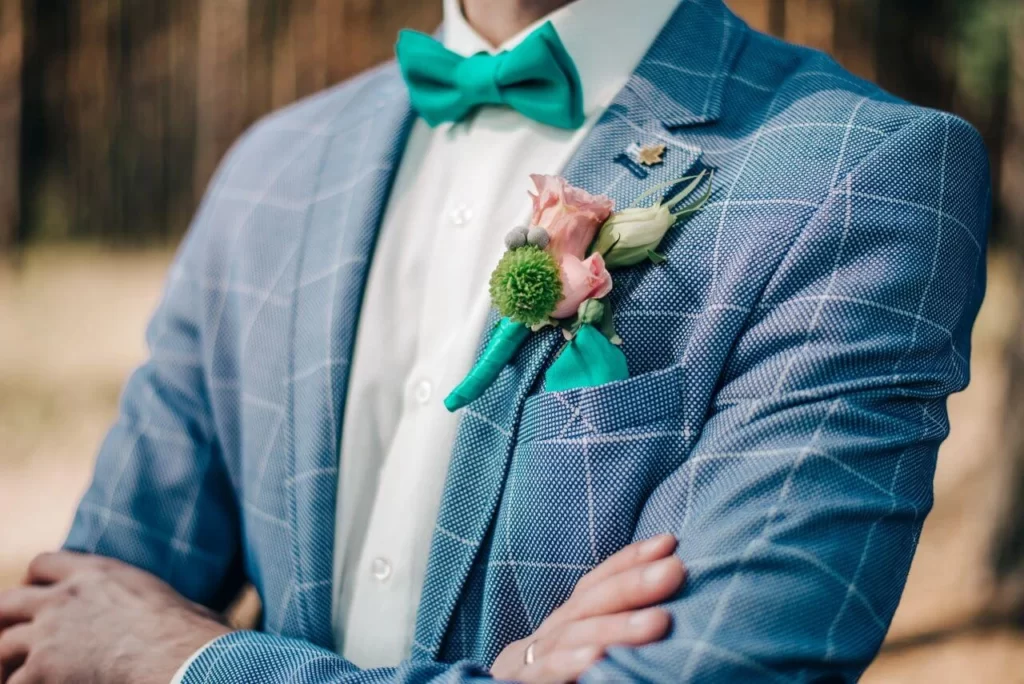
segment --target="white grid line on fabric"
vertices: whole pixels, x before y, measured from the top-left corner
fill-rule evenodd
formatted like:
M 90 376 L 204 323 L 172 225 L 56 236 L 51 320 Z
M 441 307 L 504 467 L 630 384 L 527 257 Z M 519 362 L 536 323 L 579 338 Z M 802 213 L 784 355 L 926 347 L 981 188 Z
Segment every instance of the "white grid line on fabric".
M 338 197 L 353 190 L 360 184 L 376 174 L 389 169 L 389 165 L 367 167 L 358 174 L 342 183 L 324 190 L 309 198 L 293 199 L 269 196 L 265 198 L 260 198 L 259 193 L 241 188 L 223 188 L 218 195 L 218 199 L 242 202 L 262 206 L 267 206 L 287 211 L 304 213 L 322 202 Z M 362 136 L 365 141 L 368 136 Z
M 252 330 L 270 298 L 285 273 L 291 270 L 292 260 L 296 255 L 300 243 L 296 241 L 286 257 L 281 260 L 281 267 L 273 277 L 267 290 L 268 295 L 254 307 L 250 319 L 239 336 L 240 346 L 244 354 L 247 349 Z M 290 298 L 286 298 L 286 300 L 290 302 Z
M 303 481 L 318 477 L 337 477 L 338 470 L 336 466 L 323 467 L 315 468 L 300 472 L 285 478 L 285 486 L 294 486 Z
M 573 406 L 565 397 L 555 393 L 554 398 L 567 409 L 571 414 L 566 426 L 559 432 L 558 437 L 563 437 L 565 433 L 571 425 L 574 420 L 578 417 L 585 427 L 593 434 L 599 434 L 599 430 L 588 420 L 581 415 L 582 405 Z M 587 388 L 583 388 L 584 393 Z
M 821 204 L 806 200 L 780 198 L 776 199 L 736 200 L 729 202 L 730 206 L 758 206 L 781 205 L 788 205 L 801 206 L 816 209 L 820 208 Z M 725 201 L 712 201 L 705 204 L 705 209 L 708 209 L 724 205 Z
M 983 251 L 979 240 L 963 222 L 940 209 L 909 200 L 862 192 L 853 192 L 851 196 L 859 198 L 874 200 L 915 208 L 935 214 L 941 218 L 949 221 L 960 228 L 970 239 L 976 250 Z
M 724 591 L 718 597 L 700 641 L 707 641 L 713 637 L 722 619 L 739 577 L 752 556 L 757 545 L 767 541 L 767 534 L 778 513 L 780 507 L 788 496 L 794 477 L 810 451 L 814 449 L 825 426 L 840 404 L 838 399 L 830 404 L 805 447 L 793 460 L 785 481 L 780 488 L 777 502 L 765 513 L 760 533 L 746 545 L 737 567 L 732 573 Z M 681 677 L 681 681 L 690 681 L 703 652 L 692 651 L 688 657 Z M 684 508 L 684 516 L 681 527 L 685 528 L 690 507 L 689 500 Z
M 704 639 L 690 639 L 676 635 L 672 635 L 672 643 L 691 648 L 691 658 L 697 653 L 701 658 L 706 652 L 718 658 L 746 668 L 767 677 L 772 681 L 784 683 L 791 683 L 789 679 L 767 668 L 756 661 L 740 653 L 714 644 Z M 608 682 L 619 682 L 619 679 L 607 679 Z M 602 666 L 599 662 L 595 669 L 599 671 Z M 690 681 L 682 679 L 678 681 Z
M 215 650 L 219 652 L 214 660 L 210 665 L 203 679 L 201 684 L 209 684 L 213 673 L 221 663 L 226 658 L 228 654 L 245 646 L 243 642 L 238 642 L 225 646 L 214 644 L 210 650 Z
M 297 372 L 286 380 L 286 384 L 293 384 L 314 376 L 325 369 L 332 369 L 338 366 L 344 366 L 350 363 L 349 358 L 329 358 L 321 362 Z
M 361 254 L 339 260 L 329 268 L 310 276 L 297 284 L 297 289 L 303 289 L 322 280 L 335 275 L 343 269 L 353 265 L 363 264 L 368 260 L 368 256 Z
M 866 96 L 857 102 L 852 111 L 849 119 L 846 125 L 837 161 L 829 186 L 830 193 L 835 190 L 837 181 L 845 159 L 845 155 L 850 136 L 858 113 L 864 104 L 869 100 Z M 884 135 L 883 131 L 877 131 L 878 134 Z
M 504 560 L 490 561 L 485 565 L 488 567 L 520 567 L 542 569 L 554 569 L 578 572 L 579 571 L 588 572 L 596 567 L 595 565 L 535 561 L 513 560 Z
M 197 557 L 211 563 L 218 563 L 221 555 L 208 552 L 185 541 L 174 537 L 149 526 L 132 517 L 123 514 L 103 505 L 88 501 L 82 501 L 78 506 L 83 510 L 100 514 L 101 518 L 124 526 L 137 531 L 144 535 L 157 540 L 176 551 Z
M 717 63 L 720 67 L 723 63 L 727 47 L 729 44 L 728 39 L 731 32 L 731 24 L 726 21 L 721 21 L 722 33 L 719 46 Z M 713 86 L 715 82 L 721 80 L 721 73 L 713 78 L 708 84 L 705 95 L 705 101 L 702 110 L 702 116 L 707 116 L 711 101 L 712 94 L 714 90 Z
M 718 282 L 718 264 L 722 232 L 725 226 L 730 203 L 752 157 L 758 142 L 761 138 L 768 122 L 774 114 L 775 107 L 784 90 L 780 88 L 770 102 L 754 136 L 750 143 L 749 148 L 737 171 L 736 175 L 724 199 L 720 219 L 716 226 L 713 251 L 711 261 L 711 282 Z M 689 353 L 694 337 L 692 335 L 684 351 L 683 358 L 684 362 L 688 359 Z
M 266 198 L 272 189 L 291 165 L 306 153 L 315 141 L 316 137 L 311 137 L 293 148 L 291 155 L 285 156 L 275 170 L 271 173 L 263 190 L 259 192 L 259 197 Z M 240 252 L 237 248 L 238 241 L 244 227 L 252 218 L 260 202 L 254 202 L 243 212 L 231 227 L 229 245 L 225 253 L 231 255 L 231 259 L 225 265 L 226 273 L 231 271 Z M 226 294 L 222 294 L 217 304 L 216 311 L 212 318 L 211 329 L 207 338 L 217 340 L 227 299 Z
M 533 633 L 537 628 L 537 624 L 530 609 L 522 588 L 518 572 L 513 569 L 511 576 L 516 595 L 519 600 L 523 615 L 526 617 L 529 633 Z M 504 532 L 503 536 L 505 553 L 507 557 L 512 558 L 513 553 L 512 549 L 511 534 L 512 516 L 505 516 L 504 523 Z M 518 483 L 517 472 L 513 469 L 509 474 L 506 486 L 508 492 L 514 492 Z
M 848 592 L 862 604 L 882 632 L 886 631 L 888 627 L 886 623 L 881 617 L 865 595 L 857 588 L 855 583 L 848 580 L 813 555 L 795 547 L 779 544 L 770 540 L 764 539 L 757 543 L 762 544 L 769 548 L 802 560 L 815 568 L 841 585 L 847 588 Z
M 464 545 L 469 546 L 474 548 L 479 546 L 479 542 L 461 536 L 448 530 L 440 525 L 435 525 L 435 529 L 443 535 L 452 539 Z
M 267 300 L 279 306 L 286 306 L 290 305 L 290 300 L 283 296 L 275 294 L 268 290 L 257 289 L 243 283 L 201 279 L 193 282 L 206 292 L 214 292 L 224 295 L 228 293 L 263 300 Z
M 841 605 L 829 627 L 826 636 L 826 645 L 825 660 L 831 660 L 834 653 L 835 645 L 834 641 L 835 631 L 845 613 L 849 601 L 855 590 L 856 583 L 859 579 L 870 548 L 871 541 L 877 527 L 882 521 L 882 516 L 873 522 L 867 533 L 862 553 Z M 896 509 L 897 499 L 895 492 L 895 488 L 904 457 L 910 449 L 909 447 L 902 451 L 896 463 L 890 485 L 891 506 L 889 512 L 889 516 L 893 515 Z M 887 626 L 877 615 L 875 611 L 871 610 L 872 616 L 876 618 L 876 623 L 881 622 L 883 631 L 887 630 Z M 862 604 L 869 605 L 866 597 L 862 597 Z M 914 505 L 915 519 L 917 514 L 917 509 Z
M 888 628 L 876 609 L 872 606 L 868 597 L 861 592 L 854 581 L 848 580 L 829 566 L 821 561 L 816 557 L 800 549 L 765 539 L 756 543 L 757 547 L 787 555 L 809 565 L 847 590 L 846 596 L 856 599 L 869 613 L 880 630 L 884 631 Z M 686 564 L 689 573 L 701 573 L 735 563 L 735 554 L 723 554 L 714 556 L 708 556 L 688 560 Z
M 290 526 L 287 521 L 264 511 L 251 501 L 245 499 L 242 503 L 243 509 L 257 518 L 263 521 L 283 528 L 289 530 Z
M 926 404 L 922 403 L 920 405 L 923 415 L 923 417 L 927 419 L 932 422 L 935 427 L 944 432 L 948 427 L 945 423 L 936 418 L 929 412 Z
M 893 368 L 892 385 L 899 385 L 899 368 L 915 343 L 924 308 L 935 277 L 942 241 L 944 222 L 941 216 L 944 206 L 944 199 L 947 157 L 949 140 L 949 119 L 944 117 L 944 137 L 940 176 L 939 202 L 938 206 L 939 214 L 935 245 L 929 279 L 921 297 L 910 342 L 904 352 L 895 363 Z M 826 659 L 831 659 L 835 646 L 834 639 L 835 631 L 846 609 L 852 588 L 858 580 L 868 553 L 874 533 L 883 518 L 881 517 L 873 522 L 868 532 L 862 552 L 849 589 L 840 607 L 827 632 L 826 639 Z M 903 460 L 910 447 L 902 451 L 897 460 L 890 486 L 891 505 L 889 515 L 893 515 L 896 509 L 897 501 L 895 487 Z M 922 401 L 923 416 L 931 417 Z M 915 520 L 918 514 L 917 507 L 913 505 Z M 883 624 L 883 630 L 888 628 Z
M 803 342 L 799 350 L 789 355 L 786 365 L 779 375 L 771 395 L 774 399 L 779 396 L 798 360 L 808 356 L 813 336 L 821 320 L 825 305 L 824 300 L 819 300 L 807 326 Z M 852 189 L 852 176 L 847 174 L 844 185 L 846 190 L 846 202 L 843 231 L 833 259 L 829 279 L 823 296 L 828 296 L 831 292 L 838 277 L 838 266 L 842 259 L 852 223 L 853 214 L 850 193 Z M 760 407 L 762 402 L 753 402 L 744 422 L 749 422 Z
M 754 142 L 767 136 L 792 130 L 817 128 L 828 129 L 842 129 L 846 131 L 862 131 L 882 137 L 889 135 L 885 131 L 867 126 L 850 126 L 846 124 L 831 122 L 799 122 L 801 123 L 782 124 L 766 127 L 758 137 L 756 132 L 744 138 L 740 139 L 732 145 L 721 147 L 716 147 L 711 144 L 705 144 L 705 151 L 713 155 L 729 154 L 741 150 Z
M 675 72 L 691 76 L 713 80 L 724 77 L 762 92 L 772 92 L 772 88 L 758 84 L 736 74 L 727 72 L 709 73 L 690 69 L 669 63 L 661 60 L 650 59 L 646 61 L 648 64 L 668 69 Z
M 797 303 L 819 301 L 839 302 L 866 306 L 914 319 L 920 318 L 921 322 L 942 332 L 949 338 L 953 352 L 965 366 L 969 363 L 967 359 L 955 346 L 955 340 L 951 330 L 942 325 L 923 316 L 919 317 L 915 314 L 901 309 L 860 298 L 842 295 L 810 295 L 808 296 L 794 297 L 778 303 L 761 305 L 759 309 L 779 308 Z
M 88 504 L 100 513 L 100 520 L 91 551 L 95 553 L 106 532 L 112 516 L 119 515 L 113 509 L 113 502 L 115 494 L 119 491 L 124 474 L 127 469 L 129 461 L 133 459 L 141 437 L 151 422 L 152 410 L 141 411 L 142 419 L 138 422 L 139 426 L 135 434 L 131 437 L 118 462 L 116 473 L 113 483 L 108 489 L 106 500 L 104 505 Z M 149 410 L 156 401 L 155 392 L 152 386 L 147 385 L 144 389 L 143 403 Z M 87 503 L 83 501 L 79 507 L 86 507 Z M 132 521 L 127 515 L 122 517 Z
M 743 458 L 748 458 L 752 456 L 760 456 L 783 455 L 800 451 L 805 459 L 812 457 L 828 461 L 832 463 L 851 475 L 890 497 L 892 493 L 881 485 L 829 453 L 818 449 L 809 449 L 804 447 L 799 449 L 794 448 L 790 449 L 731 452 L 721 452 L 695 455 L 688 462 L 694 465 L 708 461 Z M 843 402 L 842 398 L 836 398 L 835 402 Z
M 647 439 L 652 439 L 668 437 L 680 437 L 689 438 L 691 433 L 689 429 L 677 430 L 655 431 L 623 435 L 619 434 L 600 434 L 587 436 L 587 440 L 592 444 L 605 443 L 617 443 L 641 441 Z M 557 445 L 555 444 L 576 445 L 581 443 L 581 438 L 555 438 L 532 441 L 533 444 Z
M 282 411 L 278 416 L 270 433 L 266 439 L 265 445 L 263 449 L 263 453 L 259 456 L 256 487 L 253 495 L 253 499 L 258 501 L 261 493 L 266 469 L 270 461 L 271 454 L 281 428 L 284 423 L 285 414 Z
M 507 438 L 511 438 L 512 432 L 492 420 L 486 416 L 472 409 L 464 408 L 463 411 L 465 416 L 470 417 L 494 429 Z
M 944 225 L 943 214 L 946 178 L 946 169 L 949 139 L 949 120 L 944 117 L 944 139 L 941 163 L 939 196 L 935 243 L 929 277 L 924 290 L 920 298 L 910 341 L 902 354 L 894 365 L 892 381 L 894 386 L 899 385 L 899 375 L 898 370 L 911 351 L 918 338 L 918 333 L 929 294 L 933 285 L 937 271 L 944 232 Z
M 144 436 L 154 441 L 191 449 L 194 445 L 194 441 L 185 434 L 179 431 L 164 429 L 150 423 L 137 423 L 124 416 L 120 416 L 115 423 L 115 426 L 119 426 L 128 434 L 138 434 L 135 436 Z
M 585 475 L 589 543 L 591 552 L 592 560 L 595 565 L 599 562 L 599 556 L 597 548 L 597 537 L 595 519 L 595 510 L 593 480 L 589 455 L 589 442 L 586 436 L 582 441 L 582 456 Z
M 282 594 L 277 614 L 278 618 L 277 624 L 273 631 L 279 634 L 282 632 L 287 613 L 288 606 L 289 606 L 294 593 L 293 584 L 293 580 L 290 578 Z
M 248 404 L 269 410 L 279 415 L 284 415 L 286 410 L 284 406 L 275 402 L 263 398 L 246 391 L 242 391 L 239 396 L 243 404 Z
M 326 339 L 331 339 L 334 328 L 334 306 L 337 293 L 337 270 L 330 277 L 329 295 L 327 299 L 327 309 L 325 318 L 326 332 Z M 334 381 L 333 372 L 324 373 L 326 382 L 327 416 L 335 416 Z M 362 168 L 365 161 L 366 151 L 372 138 L 368 130 L 362 132 L 355 168 Z M 338 223 L 339 226 L 349 225 L 355 192 L 349 192 L 346 198 L 343 214 Z M 330 429 L 330 443 L 338 449 L 339 441 L 340 420 L 331 419 L 329 423 Z M 337 241 L 335 249 L 337 254 L 344 231 L 338 230 L 336 234 Z M 370 118 L 365 122 L 366 128 L 371 129 L 374 119 Z

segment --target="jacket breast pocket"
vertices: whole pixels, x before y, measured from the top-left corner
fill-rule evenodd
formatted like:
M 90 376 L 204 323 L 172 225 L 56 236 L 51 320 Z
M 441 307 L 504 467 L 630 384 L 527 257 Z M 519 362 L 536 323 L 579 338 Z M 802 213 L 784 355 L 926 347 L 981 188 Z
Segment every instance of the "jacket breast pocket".
M 594 387 L 558 392 L 541 392 L 527 398 L 523 411 L 517 440 L 519 444 L 554 439 L 572 439 L 587 436 L 611 435 L 631 428 L 652 427 L 662 425 L 679 424 L 683 419 L 682 370 L 677 367 L 647 373 L 620 381 Z
M 495 540 L 507 556 L 519 563 L 542 563 L 543 567 L 589 568 L 629 542 L 643 506 L 652 492 L 682 461 L 691 445 L 690 431 L 684 423 L 681 369 L 671 368 L 596 387 L 553 393 L 542 392 L 530 397 L 525 404 L 498 517 Z

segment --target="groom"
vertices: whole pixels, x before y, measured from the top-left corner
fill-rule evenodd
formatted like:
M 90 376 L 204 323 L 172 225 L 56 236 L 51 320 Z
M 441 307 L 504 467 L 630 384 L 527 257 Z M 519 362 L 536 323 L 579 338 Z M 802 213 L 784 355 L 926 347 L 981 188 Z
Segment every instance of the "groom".
M 8 681 L 361 682 L 483 681 L 831 682 L 855 680 L 875 655 L 896 608 L 930 499 L 937 448 L 948 432 L 945 398 L 967 384 L 970 330 L 983 293 L 990 182 L 980 136 L 956 117 L 911 106 L 846 73 L 826 56 L 752 32 L 717 0 L 446 0 L 443 47 L 407 33 L 399 42 L 399 59 L 270 117 L 250 130 L 229 154 L 196 217 L 150 327 L 151 357 L 132 377 L 67 541 L 67 551 L 36 558 L 25 586 L 0 595 L 0 665 Z M 509 229 L 529 218 L 529 174 L 554 174 L 623 208 L 652 188 L 704 168 L 716 170 L 711 201 L 660 246 L 668 261 L 618 271 L 611 296 L 630 376 L 628 380 L 560 393 L 543 391 L 545 371 L 562 342 L 557 330 L 536 332 L 482 397 L 452 416 L 441 402 L 471 366 L 493 323 L 486 283 Z M 215 615 L 247 580 L 256 586 L 265 607 L 260 631 L 229 631 Z

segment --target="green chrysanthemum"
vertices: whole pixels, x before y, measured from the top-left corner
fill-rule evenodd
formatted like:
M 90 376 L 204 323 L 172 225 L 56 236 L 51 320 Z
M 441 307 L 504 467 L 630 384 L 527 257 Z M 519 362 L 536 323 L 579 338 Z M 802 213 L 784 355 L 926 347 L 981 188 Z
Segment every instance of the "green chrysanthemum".
M 495 306 L 503 316 L 528 326 L 534 326 L 545 322 L 554 310 L 562 295 L 562 286 L 558 265 L 552 255 L 534 246 L 528 246 L 507 251 L 491 275 L 490 284 L 490 295 Z

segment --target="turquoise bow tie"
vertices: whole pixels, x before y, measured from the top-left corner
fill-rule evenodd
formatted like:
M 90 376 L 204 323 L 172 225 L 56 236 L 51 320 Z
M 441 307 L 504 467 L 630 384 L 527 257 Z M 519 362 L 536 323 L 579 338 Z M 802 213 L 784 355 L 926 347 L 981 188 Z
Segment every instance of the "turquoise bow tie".
M 549 21 L 532 33 L 514 49 L 494 55 L 479 53 L 467 58 L 445 49 L 437 40 L 419 32 L 404 30 L 400 34 L 396 49 L 399 66 L 409 89 L 412 105 L 432 127 L 446 121 L 458 121 L 481 105 L 508 105 L 533 120 L 561 128 L 574 129 L 583 125 L 582 87 L 575 64 Z

